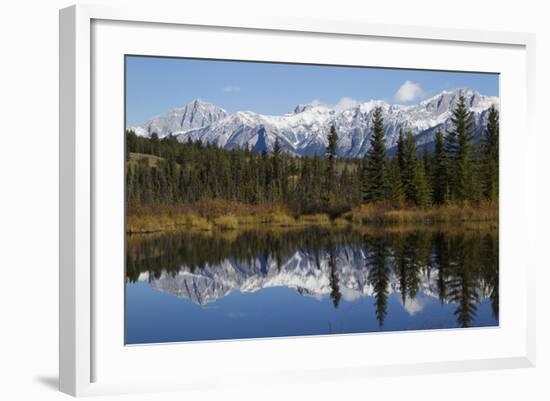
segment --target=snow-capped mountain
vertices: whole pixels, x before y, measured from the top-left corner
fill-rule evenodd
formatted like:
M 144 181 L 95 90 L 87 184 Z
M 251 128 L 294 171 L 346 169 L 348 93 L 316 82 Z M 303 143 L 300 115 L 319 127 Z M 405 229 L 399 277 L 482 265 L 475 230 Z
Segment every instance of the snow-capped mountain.
M 162 115 L 154 117 L 140 127 L 133 127 L 137 135 L 144 136 L 150 136 L 155 132 L 161 137 L 178 132 L 185 132 L 193 129 L 207 126 L 219 120 L 226 118 L 230 115 L 224 110 L 209 103 L 197 99 L 183 107 L 173 109 Z
M 257 151 L 271 150 L 277 137 L 286 152 L 301 156 L 322 155 L 326 150 L 328 132 L 333 124 L 336 128 L 339 136 L 338 149 L 339 157 L 362 157 L 368 149 L 371 135 L 372 115 L 376 107 L 382 107 L 386 133 L 386 147 L 390 150 L 395 147 L 400 129 L 413 131 L 418 145 L 430 145 L 434 140 L 435 133 L 438 129 L 447 130 L 451 128 L 450 116 L 460 96 L 464 96 L 472 114 L 476 135 L 480 134 L 486 122 L 489 108 L 493 105 L 499 106 L 499 97 L 488 97 L 470 89 L 459 89 L 454 91 L 444 91 L 433 97 L 414 105 L 391 104 L 380 100 L 373 100 L 342 109 L 318 103 L 314 103 L 296 106 L 291 112 L 280 116 L 264 115 L 248 111 L 230 113 L 212 104 L 197 100 L 182 108 L 174 109 L 163 115 L 153 118 L 140 127 L 131 127 L 138 135 L 149 136 L 155 131 L 160 137 L 175 135 L 179 141 L 199 140 L 205 143 L 212 143 L 227 149 L 246 146 Z

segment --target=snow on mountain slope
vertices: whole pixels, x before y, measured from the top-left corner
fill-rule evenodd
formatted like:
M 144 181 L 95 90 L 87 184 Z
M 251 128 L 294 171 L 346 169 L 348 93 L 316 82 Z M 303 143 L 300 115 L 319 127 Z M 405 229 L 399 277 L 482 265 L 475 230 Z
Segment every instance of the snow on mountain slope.
M 445 91 L 416 105 L 406 105 L 392 104 L 379 100 L 373 100 L 345 109 L 335 109 L 317 102 L 309 104 L 296 106 L 293 111 L 281 116 L 263 115 L 249 111 L 230 113 L 214 105 L 197 100 L 182 108 L 178 108 L 150 120 L 142 126 L 133 128 L 138 135 L 150 136 L 155 131 L 161 136 L 176 135 L 179 141 L 198 140 L 229 149 L 246 146 L 257 151 L 271 150 L 278 137 L 284 150 L 292 154 L 303 156 L 320 155 L 324 154 L 330 127 L 334 125 L 339 135 L 338 150 L 340 157 L 362 157 L 368 149 L 371 133 L 372 115 L 376 107 L 382 107 L 386 133 L 386 147 L 391 150 L 396 144 L 400 129 L 413 131 L 418 145 L 431 144 L 438 129 L 447 130 L 451 128 L 450 118 L 460 96 L 464 96 L 472 114 L 476 136 L 480 134 L 486 122 L 488 111 L 492 104 L 498 106 L 499 98 L 486 96 L 470 89 L 459 89 L 454 91 Z
M 192 129 L 206 126 L 214 122 L 224 118 L 229 115 L 226 111 L 212 104 L 197 99 L 183 107 L 173 109 L 162 115 L 154 117 L 141 126 L 132 128 L 138 135 L 145 136 L 150 136 L 156 132 L 161 138 L 175 132 L 182 131 L 184 132 Z

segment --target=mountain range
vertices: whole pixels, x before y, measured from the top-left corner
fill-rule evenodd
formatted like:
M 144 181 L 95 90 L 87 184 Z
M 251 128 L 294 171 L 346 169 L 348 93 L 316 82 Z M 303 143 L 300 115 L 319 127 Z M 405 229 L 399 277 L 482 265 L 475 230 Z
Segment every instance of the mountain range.
M 479 137 L 486 123 L 489 109 L 492 105 L 499 106 L 499 98 L 483 95 L 471 89 L 464 88 L 451 91 L 444 91 L 417 104 L 410 105 L 392 104 L 382 100 L 373 100 L 340 108 L 316 102 L 298 105 L 291 111 L 283 115 L 265 115 L 249 111 L 242 111 L 231 113 L 213 104 L 197 99 L 183 107 L 175 108 L 161 115 L 152 118 L 139 127 L 127 127 L 140 136 L 150 137 L 154 132 L 161 138 L 174 135 L 180 142 L 199 140 L 204 143 L 211 143 L 226 149 L 247 147 L 259 152 L 272 150 L 277 137 L 284 151 L 297 156 L 324 155 L 327 144 L 327 137 L 331 126 L 334 125 L 339 135 L 337 156 L 347 158 L 364 156 L 368 149 L 371 135 L 372 115 L 377 106 L 382 109 L 385 127 L 386 147 L 391 154 L 396 145 L 400 129 L 412 131 L 418 146 L 426 146 L 430 149 L 438 128 L 445 132 L 451 128 L 452 110 L 456 107 L 460 96 L 464 96 L 472 115 L 475 137 Z

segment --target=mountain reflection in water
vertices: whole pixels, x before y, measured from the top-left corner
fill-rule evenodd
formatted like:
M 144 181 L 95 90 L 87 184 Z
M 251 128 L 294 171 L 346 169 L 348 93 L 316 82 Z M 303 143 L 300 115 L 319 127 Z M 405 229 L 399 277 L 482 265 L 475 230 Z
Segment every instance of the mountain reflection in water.
M 424 230 L 397 232 L 312 227 L 284 231 L 262 230 L 222 233 L 173 233 L 154 236 L 128 236 L 127 241 L 126 280 L 126 335 L 128 343 L 136 343 L 293 335 L 480 326 L 498 326 L 498 239 L 496 231 L 452 231 Z M 298 313 L 308 316 L 299 320 Z

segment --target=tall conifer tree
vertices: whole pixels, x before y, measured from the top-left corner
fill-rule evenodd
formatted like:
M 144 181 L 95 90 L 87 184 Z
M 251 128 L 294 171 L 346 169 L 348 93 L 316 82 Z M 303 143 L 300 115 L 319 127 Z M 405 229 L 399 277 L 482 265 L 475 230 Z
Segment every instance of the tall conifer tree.
M 279 200 L 281 196 L 282 192 L 282 163 L 281 156 L 282 150 L 279 139 L 277 136 L 273 148 L 273 155 L 272 160 L 273 168 L 272 166 L 273 178 L 272 183 L 271 196 L 273 200 Z
M 405 140 L 402 127 L 401 129 L 400 127 L 399 134 L 397 143 L 397 147 L 396 156 L 398 161 L 398 165 L 401 172 L 402 173 L 403 172 L 405 167 L 404 164 L 404 160 L 405 158 L 404 154 Z
M 417 161 L 418 158 L 416 145 L 414 137 L 411 131 L 408 131 L 404 144 L 403 155 L 403 169 L 402 173 L 403 181 L 403 188 L 406 201 L 410 203 L 417 203 L 417 195 L 418 190 L 417 185 L 417 170 L 418 166 Z
M 388 185 L 388 198 L 394 205 L 399 207 L 402 206 L 404 199 L 403 191 L 401 170 L 399 166 L 399 162 L 397 157 L 393 157 L 388 163 L 387 177 Z
M 379 107 L 374 110 L 372 121 L 372 134 L 370 140 L 370 147 L 366 154 L 365 167 L 365 177 L 367 185 L 365 189 L 364 198 L 366 201 L 375 202 L 383 200 L 386 194 L 386 155 L 384 137 L 384 125 L 382 113 L 382 109 Z
M 460 95 L 458 103 L 452 114 L 451 120 L 452 124 L 452 129 L 447 133 L 446 140 L 446 150 L 449 163 L 449 175 L 450 191 L 452 199 L 460 202 L 471 199 L 474 195 L 475 187 L 474 178 L 474 169 L 472 157 L 473 122 L 471 114 L 466 105 L 466 101 L 464 96 Z
M 499 113 L 493 104 L 489 110 L 489 112 L 486 129 L 482 138 L 482 158 L 481 162 L 483 186 L 483 194 L 485 198 L 492 200 L 498 199 L 499 171 Z
M 332 125 L 328 137 L 328 144 L 326 150 L 326 155 L 328 163 L 326 173 L 325 180 L 324 201 L 327 205 L 331 202 L 335 189 L 336 184 L 335 171 L 335 166 L 337 153 L 337 149 L 338 135 L 336 129 L 334 125 Z
M 415 201 L 416 205 L 422 208 L 429 206 L 431 197 L 431 194 L 425 170 L 425 165 L 423 160 L 418 159 L 416 168 L 415 177 L 415 182 L 416 192 Z
M 444 147 L 444 141 L 442 132 L 439 129 L 436 133 L 433 160 L 433 176 L 432 180 L 433 196 L 433 203 L 439 205 L 444 204 L 447 199 L 448 184 L 447 179 L 447 159 Z

